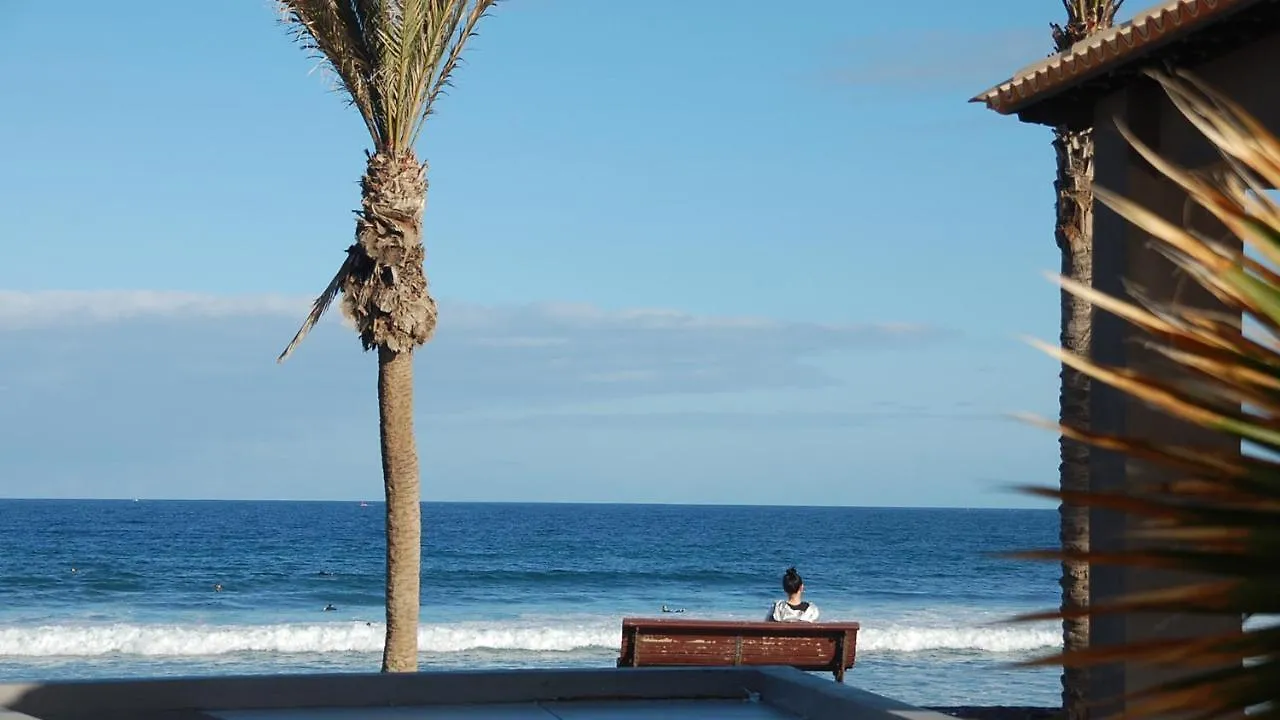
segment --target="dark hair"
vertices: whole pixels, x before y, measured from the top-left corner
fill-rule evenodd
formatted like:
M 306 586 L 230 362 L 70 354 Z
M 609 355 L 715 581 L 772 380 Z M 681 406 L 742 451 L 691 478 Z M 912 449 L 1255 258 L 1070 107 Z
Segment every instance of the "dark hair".
M 795 567 L 791 567 L 785 573 L 782 580 L 782 586 L 785 592 L 791 595 L 799 591 L 803 585 L 803 581 L 801 577 L 798 573 Z

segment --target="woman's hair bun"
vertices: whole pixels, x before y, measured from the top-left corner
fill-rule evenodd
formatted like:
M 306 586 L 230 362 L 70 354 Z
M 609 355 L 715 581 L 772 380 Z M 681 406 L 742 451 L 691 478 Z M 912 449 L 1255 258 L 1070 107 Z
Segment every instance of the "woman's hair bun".
M 785 573 L 782 580 L 782 587 L 788 594 L 793 594 L 799 591 L 803 585 L 803 581 L 795 567 L 789 567 Z

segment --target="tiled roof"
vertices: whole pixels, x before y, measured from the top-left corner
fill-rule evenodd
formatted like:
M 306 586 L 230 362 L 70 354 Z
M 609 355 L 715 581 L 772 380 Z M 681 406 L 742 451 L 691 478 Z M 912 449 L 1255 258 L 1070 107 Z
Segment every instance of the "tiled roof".
M 1084 39 L 1066 51 L 1020 70 L 1009 79 L 972 98 L 970 102 L 983 102 L 991 109 L 1003 114 L 1011 114 L 1091 79 L 1107 74 L 1161 47 L 1204 29 L 1242 9 L 1277 0 L 1169 0 L 1138 14 L 1132 20 Z

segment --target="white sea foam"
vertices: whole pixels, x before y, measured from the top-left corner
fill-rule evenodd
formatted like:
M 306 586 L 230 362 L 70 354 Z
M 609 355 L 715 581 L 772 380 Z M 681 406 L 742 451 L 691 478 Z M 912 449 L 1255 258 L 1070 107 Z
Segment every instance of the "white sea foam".
M 318 624 L 221 625 L 108 624 L 0 626 L 0 657 L 90 657 L 120 655 L 174 657 L 194 657 L 252 653 L 295 654 L 374 653 L 381 652 L 385 629 L 379 623 L 337 622 Z M 617 622 L 585 624 L 467 623 L 446 625 L 430 624 L 420 627 L 420 650 L 430 653 L 458 653 L 487 649 L 540 653 L 616 649 L 621 638 Z M 902 653 L 952 651 L 1004 653 L 1051 649 L 1061 643 L 1057 629 L 1032 627 L 985 627 L 951 628 L 888 625 L 864 629 L 859 637 L 859 653 Z
M 863 628 L 858 637 L 858 652 L 889 652 L 974 651 L 997 653 L 1047 651 L 1061 647 L 1061 630 L 1056 627 L 977 626 L 966 628 L 920 627 L 889 625 Z

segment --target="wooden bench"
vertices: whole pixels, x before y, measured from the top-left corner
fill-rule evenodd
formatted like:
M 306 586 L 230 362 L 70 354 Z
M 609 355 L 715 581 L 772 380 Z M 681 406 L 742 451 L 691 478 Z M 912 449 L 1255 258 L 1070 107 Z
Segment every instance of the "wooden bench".
M 855 664 L 858 623 L 750 622 L 674 619 L 625 618 L 622 622 L 622 639 L 618 667 L 669 666 L 784 665 L 804 670 L 824 670 L 832 672 L 837 682 L 843 682 L 845 671 Z

